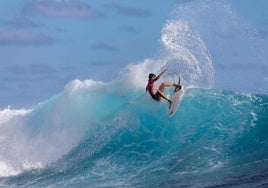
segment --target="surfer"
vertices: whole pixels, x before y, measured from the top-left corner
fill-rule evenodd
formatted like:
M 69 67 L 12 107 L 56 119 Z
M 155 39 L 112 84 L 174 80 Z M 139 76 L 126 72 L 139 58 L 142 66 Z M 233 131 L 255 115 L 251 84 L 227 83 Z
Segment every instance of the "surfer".
M 146 87 L 146 91 L 148 91 L 151 96 L 154 100 L 159 101 L 163 98 L 168 102 L 171 104 L 173 102 L 165 95 L 164 90 L 165 92 L 165 87 L 169 87 L 172 86 L 176 88 L 181 88 L 181 86 L 180 84 L 176 84 L 171 82 L 163 82 L 158 88 L 155 83 L 167 70 L 166 69 L 157 76 L 151 72 L 148 77 L 148 83 Z

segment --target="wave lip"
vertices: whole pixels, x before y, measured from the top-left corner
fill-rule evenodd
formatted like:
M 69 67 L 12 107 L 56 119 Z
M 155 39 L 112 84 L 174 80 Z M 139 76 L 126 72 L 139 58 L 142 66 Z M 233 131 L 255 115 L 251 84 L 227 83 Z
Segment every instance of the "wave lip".
M 23 116 L 31 112 L 31 110 L 21 109 L 16 109 L 14 110 L 10 108 L 10 106 L 8 106 L 8 108 L 5 109 L 0 111 L 0 125 L 5 123 L 11 119 L 17 116 Z

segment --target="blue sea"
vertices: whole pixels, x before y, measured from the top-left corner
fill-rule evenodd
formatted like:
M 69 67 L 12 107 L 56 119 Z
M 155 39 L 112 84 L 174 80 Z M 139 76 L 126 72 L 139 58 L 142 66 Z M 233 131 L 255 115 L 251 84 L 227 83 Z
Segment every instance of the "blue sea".
M 137 188 L 166 187 L 268 187 L 268 96 L 265 87 L 260 92 L 240 91 L 244 88 L 231 89 L 219 88 L 217 80 L 219 76 L 217 69 L 221 60 L 213 58 L 210 51 L 212 44 L 204 33 L 208 32 L 203 26 L 206 22 L 193 17 L 195 11 L 203 12 L 205 10 L 212 12 L 211 23 L 216 18 L 221 20 L 227 18 L 231 19 L 234 15 L 230 13 L 230 7 L 221 1 L 210 4 L 200 2 L 196 3 L 191 3 L 175 8 L 172 18 L 168 19 L 162 29 L 160 38 L 161 48 L 156 56 L 147 58 L 138 62 L 128 64 L 120 70 L 117 77 L 110 81 L 97 80 L 90 77 L 86 80 L 76 79 L 70 81 L 61 92 L 29 108 L 15 109 L 8 107 L 0 111 L 0 187 L 48 187 L 52 188 L 65 187 L 92 187 L 96 188 L 133 187 Z M 157 102 L 153 101 L 145 90 L 148 74 L 152 72 L 159 73 L 166 68 L 168 72 L 158 82 L 177 80 L 179 76 L 185 89 L 179 108 L 174 116 L 168 118 L 168 105 L 165 101 Z M 226 22 L 225 26 L 226 36 L 221 38 L 221 42 L 231 41 L 229 35 L 233 30 L 234 23 Z M 253 40 L 241 35 L 241 40 L 248 42 Z M 167 88 L 166 93 L 170 98 L 173 92 Z M 210 24 L 212 30 L 219 23 Z M 230 61 L 224 66 L 234 66 Z
M 122 93 L 110 92 L 110 87 L 101 83 L 87 81 L 83 82 L 77 80 L 70 83 L 72 87 L 46 101 L 39 104 L 32 110 L 16 110 L 6 109 L 2 114 L 9 115 L 1 125 L 1 154 L 0 177 L 1 187 L 268 187 L 268 95 L 245 94 L 211 89 L 191 88 L 186 89 L 178 111 L 171 119 L 167 114 L 168 105 L 164 102 L 158 103 L 151 100 L 143 92 L 137 92 L 126 95 Z

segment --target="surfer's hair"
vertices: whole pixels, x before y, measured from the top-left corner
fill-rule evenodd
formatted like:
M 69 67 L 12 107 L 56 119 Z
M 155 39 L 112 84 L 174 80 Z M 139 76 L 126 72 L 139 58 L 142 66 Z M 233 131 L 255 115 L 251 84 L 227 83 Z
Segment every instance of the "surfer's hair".
M 150 79 L 156 76 L 155 74 L 151 73 L 150 73 L 148 77 Z

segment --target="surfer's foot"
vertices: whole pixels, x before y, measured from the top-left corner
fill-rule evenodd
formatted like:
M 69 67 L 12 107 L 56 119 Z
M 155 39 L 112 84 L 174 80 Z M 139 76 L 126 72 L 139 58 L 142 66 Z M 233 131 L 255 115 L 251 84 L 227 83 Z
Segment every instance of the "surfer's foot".
M 173 86 L 176 88 L 181 88 L 181 84 L 175 84 L 175 82 Z
M 175 88 L 175 92 L 181 90 L 182 86 L 179 84 L 174 84 Z
M 168 100 L 169 104 L 169 109 L 171 107 L 172 101 L 170 100 Z

